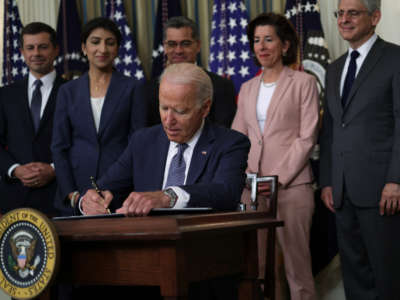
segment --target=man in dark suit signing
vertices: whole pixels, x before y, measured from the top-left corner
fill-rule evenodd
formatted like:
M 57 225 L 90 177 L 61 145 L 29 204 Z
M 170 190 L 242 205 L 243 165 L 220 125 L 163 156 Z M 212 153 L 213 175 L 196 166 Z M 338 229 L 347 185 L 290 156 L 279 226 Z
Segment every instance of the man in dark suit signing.
M 120 158 L 98 182 L 101 189 L 108 189 L 115 192 L 128 189 L 133 190 L 123 203 L 113 199 L 112 192 L 103 192 L 104 200 L 92 189 L 87 192 L 81 202 L 81 208 L 84 214 L 98 214 L 106 212 L 105 207 L 118 208 L 117 212 L 129 215 L 147 215 L 152 208 L 165 207 L 175 208 L 192 207 L 211 207 L 218 210 L 236 210 L 244 184 L 248 153 L 250 144 L 247 137 L 235 131 L 214 125 L 205 119 L 212 104 L 212 86 L 210 78 L 201 68 L 189 63 L 182 63 L 168 66 L 161 77 L 160 92 L 160 113 L 162 124 L 134 132 L 127 148 Z
M 189 18 L 182 16 L 171 18 L 166 22 L 163 31 L 163 46 L 167 61 L 167 65 L 184 62 L 196 64 L 197 55 L 200 53 L 200 47 L 201 43 L 197 24 Z M 220 125 L 230 128 L 232 122 L 236 111 L 236 102 L 234 85 L 232 81 L 211 72 L 206 71 L 212 82 L 213 88 L 212 104 L 208 118 L 211 121 Z M 159 92 L 159 78 L 154 78 L 145 84 L 142 88 L 138 89 L 139 94 L 138 99 L 143 98 L 148 103 L 149 125 L 159 124 L 161 120 L 158 111 L 159 100 L 158 96 Z
M 0 209 L 2 213 L 20 207 L 30 207 L 35 208 L 51 216 L 56 215 L 57 211 L 54 207 L 53 203 L 56 186 L 55 173 L 52 164 L 52 158 L 50 147 L 53 123 L 53 115 L 56 103 L 56 96 L 59 86 L 65 81 L 56 75 L 53 65 L 54 60 L 58 54 L 59 50 L 56 44 L 56 32 L 45 23 L 36 22 L 26 25 L 21 31 L 21 52 L 29 69 L 29 75 L 22 80 L 0 89 L 0 169 L 1 179 L 0 184 L 1 202 Z
M 381 17 L 380 0 L 341 0 L 336 14 L 339 31 L 342 37 L 349 42 L 350 48 L 348 52 L 329 66 L 327 75 L 326 96 L 321 139 L 321 172 L 322 198 L 325 204 L 336 216 L 338 238 L 345 292 L 348 300 L 400 299 L 400 286 L 398 280 L 398 273 L 400 269 L 400 240 L 397 235 L 400 224 L 400 137 L 400 47 L 382 40 L 373 32 Z

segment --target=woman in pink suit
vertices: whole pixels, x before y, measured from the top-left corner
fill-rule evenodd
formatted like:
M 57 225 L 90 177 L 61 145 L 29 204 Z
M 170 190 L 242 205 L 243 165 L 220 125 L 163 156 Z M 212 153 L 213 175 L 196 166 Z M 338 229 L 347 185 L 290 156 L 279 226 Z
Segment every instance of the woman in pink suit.
M 292 70 L 288 66 L 296 62 L 298 46 L 298 41 L 295 30 L 284 16 L 272 13 L 266 13 L 258 16 L 248 24 L 247 33 L 251 49 L 255 56 L 255 60 L 263 69 L 262 74 L 244 83 L 241 88 L 238 100 L 238 109 L 232 127 L 248 136 L 251 142 L 247 172 L 256 173 L 260 176 L 279 175 L 278 210 L 278 218 L 284 220 L 285 226 L 277 230 L 277 299 L 283 299 L 284 291 L 281 280 L 286 275 L 292 300 L 316 299 L 309 245 L 310 230 L 314 206 L 314 199 L 311 184 L 313 178 L 309 158 L 316 140 L 319 115 L 318 92 L 315 78 L 306 73 Z M 267 232 L 264 230 L 259 232 L 259 267 L 260 277 L 263 278 L 265 273 L 265 259 Z M 259 210 L 267 210 L 268 186 L 263 185 L 259 186 Z M 241 199 L 245 203 L 250 203 L 250 191 L 245 189 Z

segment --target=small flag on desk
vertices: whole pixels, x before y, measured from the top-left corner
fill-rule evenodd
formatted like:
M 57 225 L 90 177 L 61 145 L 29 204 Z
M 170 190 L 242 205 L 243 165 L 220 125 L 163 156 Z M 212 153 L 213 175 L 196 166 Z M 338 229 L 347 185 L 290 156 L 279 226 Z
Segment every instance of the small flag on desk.
M 17 80 L 21 79 L 28 74 L 28 69 L 20 52 L 20 33 L 22 28 L 22 24 L 20 20 L 18 8 L 16 0 L 4 0 L 4 17 L 3 46 L 3 54 L 2 79 L 1 81 L 2 85 L 8 85 Z
M 246 32 L 246 28 L 248 23 L 248 17 L 246 7 L 241 0 L 215 0 L 213 7 L 212 27 L 210 43 L 209 69 L 213 72 L 231 79 L 234 83 L 236 91 L 238 94 L 242 83 L 255 76 L 259 69 L 255 64 L 252 59 L 248 40 Z
M 81 53 L 81 43 L 80 39 L 81 31 L 81 24 L 76 5 L 76 1 L 61 0 L 58 18 L 57 33 L 57 41 L 60 48 L 60 52 L 55 65 L 58 74 L 62 74 L 65 78 L 70 79 L 79 76 L 88 69 L 87 60 Z
M 144 73 L 142 67 L 141 62 L 137 54 L 136 46 L 133 39 L 131 30 L 128 25 L 125 10 L 124 4 L 122 0 L 105 0 L 106 10 L 106 17 L 111 19 L 117 24 L 122 35 L 122 43 L 121 43 L 118 56 L 115 60 L 115 66 L 118 71 L 129 77 L 133 77 L 137 80 L 145 80 Z

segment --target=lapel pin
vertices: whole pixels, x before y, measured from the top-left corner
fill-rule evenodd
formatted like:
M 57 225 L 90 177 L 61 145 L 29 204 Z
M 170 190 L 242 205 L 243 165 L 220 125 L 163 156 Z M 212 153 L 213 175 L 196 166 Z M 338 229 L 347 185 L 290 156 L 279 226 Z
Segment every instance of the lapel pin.
M 201 151 L 202 155 L 206 155 L 207 153 L 207 151 L 202 151 L 202 153 Z

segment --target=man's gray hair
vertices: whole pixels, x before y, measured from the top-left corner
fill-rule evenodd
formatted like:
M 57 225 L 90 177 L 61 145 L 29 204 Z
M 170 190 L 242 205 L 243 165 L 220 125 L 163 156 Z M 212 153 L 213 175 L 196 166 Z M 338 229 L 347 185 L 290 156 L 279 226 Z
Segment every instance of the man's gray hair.
M 372 13 L 377 10 L 381 10 L 381 0 L 359 0 L 362 2 L 369 12 L 370 13 Z M 340 5 L 341 0 L 339 2 Z
M 170 65 L 164 70 L 160 78 L 161 84 L 164 80 L 174 84 L 190 85 L 194 85 L 197 90 L 197 102 L 200 107 L 208 99 L 212 100 L 213 88 L 211 80 L 207 73 L 201 68 L 192 63 L 179 63 Z
M 184 16 L 176 16 L 178 17 L 173 17 L 167 20 L 167 21 L 164 26 L 163 31 L 163 41 L 167 40 L 166 39 L 166 35 L 167 29 L 172 28 L 178 29 L 182 28 L 187 27 L 191 28 L 192 32 L 192 38 L 197 41 L 200 41 L 199 30 L 197 24 L 192 20 Z

